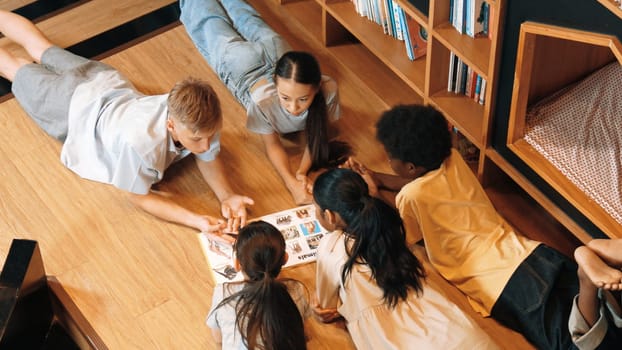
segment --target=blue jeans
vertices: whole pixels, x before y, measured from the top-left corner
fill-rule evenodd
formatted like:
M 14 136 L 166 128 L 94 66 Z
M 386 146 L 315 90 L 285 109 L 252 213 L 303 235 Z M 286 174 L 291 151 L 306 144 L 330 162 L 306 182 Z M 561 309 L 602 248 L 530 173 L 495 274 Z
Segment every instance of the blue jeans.
M 578 292 L 579 288 L 576 263 L 557 251 L 545 245 L 541 244 L 520 264 L 506 285 L 491 311 L 491 316 L 506 326 L 522 334 L 538 349 L 577 349 L 572 342 L 568 328 L 568 321 L 574 297 Z
M 289 44 L 268 26 L 254 9 L 243 0 L 180 0 L 181 20 L 195 45 L 208 63 L 231 92 L 244 107 L 248 107 L 250 100 L 250 88 L 262 77 L 270 78 L 273 74 L 276 61 L 286 52 L 290 50 Z

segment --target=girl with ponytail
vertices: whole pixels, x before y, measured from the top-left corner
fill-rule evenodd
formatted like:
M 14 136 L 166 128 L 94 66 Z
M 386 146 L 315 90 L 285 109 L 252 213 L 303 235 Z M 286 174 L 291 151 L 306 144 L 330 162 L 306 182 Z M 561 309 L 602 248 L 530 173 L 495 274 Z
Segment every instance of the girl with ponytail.
M 275 350 L 306 349 L 306 342 L 303 321 L 309 314 L 308 293 L 304 285 L 298 281 L 290 279 L 279 279 L 278 276 L 288 257 L 285 248 L 285 242 L 281 233 L 271 224 L 261 221 L 251 223 L 240 229 L 234 247 L 234 267 L 242 272 L 245 278 L 243 282 L 226 283 L 215 287 L 212 303 L 212 308 L 207 319 L 207 324 L 211 329 L 216 341 L 222 343 L 222 349 L 266 349 Z
M 316 283 L 318 303 L 314 308 L 316 315 L 326 323 L 343 316 L 357 349 L 498 349 L 495 343 L 458 307 L 426 283 L 424 267 L 406 245 L 404 227 L 397 211 L 381 200 L 369 195 L 367 185 L 360 175 L 349 169 L 334 169 L 321 174 L 314 183 L 313 192 L 316 216 L 322 225 L 333 233 L 323 236 L 317 251 L 317 268 Z
M 243 0 L 180 0 L 181 20 L 197 48 L 232 93 L 247 110 L 247 129 L 261 136 L 267 156 L 287 187 L 297 204 L 311 203 L 311 196 L 307 189 L 307 175 L 311 171 L 334 166 L 346 160 L 350 153 L 350 148 L 345 143 L 336 141 L 329 142 L 329 123 L 338 120 L 340 115 L 337 83 L 331 78 L 322 74 L 318 62 L 310 53 L 292 50 L 284 38 L 272 30 L 252 7 Z M 290 169 L 289 159 L 281 140 L 281 136 L 301 131 L 305 133 L 305 149 L 300 164 L 294 172 Z

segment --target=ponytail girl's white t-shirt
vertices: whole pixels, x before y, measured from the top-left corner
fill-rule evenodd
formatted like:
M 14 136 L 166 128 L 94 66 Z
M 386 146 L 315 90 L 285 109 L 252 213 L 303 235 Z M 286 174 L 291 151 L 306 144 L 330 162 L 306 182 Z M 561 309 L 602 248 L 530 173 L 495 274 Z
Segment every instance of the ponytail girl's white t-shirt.
M 226 283 L 216 285 L 213 293 L 211 309 L 206 320 L 207 327 L 220 330 L 222 335 L 222 349 L 241 350 L 246 350 L 240 333 L 236 328 L 236 323 L 235 300 L 217 309 L 216 308 L 222 300 L 232 294 L 236 293 L 244 287 L 244 283 Z M 289 280 L 284 282 L 304 321 L 311 315 L 308 297 L 308 292 L 302 283 L 295 281 Z

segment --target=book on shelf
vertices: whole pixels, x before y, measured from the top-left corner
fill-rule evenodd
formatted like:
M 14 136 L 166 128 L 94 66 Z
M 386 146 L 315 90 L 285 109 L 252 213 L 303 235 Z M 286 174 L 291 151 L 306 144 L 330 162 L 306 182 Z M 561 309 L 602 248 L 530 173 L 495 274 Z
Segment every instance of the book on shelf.
M 451 51 L 450 54 L 449 70 L 448 77 L 448 84 L 447 88 L 448 92 L 453 92 L 455 88 L 456 80 L 456 74 L 458 59 L 457 57 L 453 51 Z
M 485 16 L 487 9 L 487 2 L 483 0 L 467 0 L 466 18 L 465 31 L 468 36 L 473 37 L 477 37 L 481 36 L 483 31 L 484 25 Z
M 389 35 L 390 35 L 396 38 L 396 29 L 395 22 L 393 19 L 393 1 L 391 0 L 381 0 L 384 2 L 386 10 L 388 23 Z
M 471 67 L 467 67 L 467 79 L 465 89 L 465 94 L 468 98 L 473 96 L 474 78 L 474 71 Z
M 404 40 L 403 33 L 404 30 L 402 24 L 401 17 L 400 13 L 403 11 L 399 5 L 395 0 L 386 0 L 388 1 L 392 1 L 393 16 L 393 20 L 395 24 L 395 37 L 399 40 Z
M 418 22 L 408 15 L 402 9 L 401 13 L 404 25 L 404 32 L 406 51 L 410 61 L 415 60 L 426 55 L 427 49 L 427 33 L 424 27 L 421 26 Z
M 481 90 L 481 84 L 482 80 L 481 76 L 477 75 L 475 84 L 475 88 L 473 98 L 475 102 L 479 102 L 479 98 Z
M 466 95 L 466 88 L 468 77 L 468 71 L 469 67 L 466 63 L 462 62 L 462 66 L 461 73 L 462 74 L 460 87 L 459 89 L 459 93 L 463 95 Z
M 480 91 L 478 103 L 483 105 L 485 102 L 485 93 L 487 84 L 486 80 L 482 78 Z
M 453 8 L 449 10 L 452 11 L 452 20 L 451 24 L 459 33 L 464 34 L 464 19 L 465 15 L 464 6 L 464 0 L 453 0 Z
M 390 15 L 388 14 L 392 13 L 389 7 L 389 1 L 385 0 L 378 0 L 381 1 L 380 7 L 381 19 L 381 23 L 383 28 L 383 32 L 386 34 L 393 36 L 393 33 L 391 24 Z
M 468 35 L 473 38 L 486 37 L 492 38 L 492 35 L 489 30 L 493 7 L 485 0 L 449 0 L 449 22 L 459 33 Z
M 454 88 L 454 93 L 459 94 L 464 92 L 464 77 L 466 77 L 465 66 L 466 66 L 462 60 L 463 59 L 457 58 L 456 76 L 455 78 L 456 82 Z
M 453 25 L 454 7 L 454 2 L 457 0 L 449 0 L 449 23 Z
M 316 250 L 320 240 L 327 232 L 319 223 L 315 215 L 314 205 L 305 205 L 266 215 L 253 220 L 263 220 L 275 226 L 282 233 L 286 243 L 286 248 L 289 258 L 284 268 L 314 261 L 316 260 Z M 218 283 L 241 281 L 243 277 L 241 272 L 236 271 L 233 265 L 233 249 L 231 245 L 215 239 L 210 235 L 205 233 L 198 233 L 198 239 L 211 270 L 214 280 Z
M 482 27 L 481 37 L 485 37 L 489 35 L 489 31 L 490 11 L 490 5 L 486 2 L 484 2 L 482 6 L 483 6 L 482 11 L 484 12 L 479 14 L 478 21 L 482 20 L 481 21 Z

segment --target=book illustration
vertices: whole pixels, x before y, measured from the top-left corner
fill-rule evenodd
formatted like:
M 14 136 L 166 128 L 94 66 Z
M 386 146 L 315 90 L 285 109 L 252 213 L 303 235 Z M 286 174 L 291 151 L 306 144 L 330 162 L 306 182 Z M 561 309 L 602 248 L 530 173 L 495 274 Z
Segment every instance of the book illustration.
M 282 233 L 286 243 L 286 248 L 289 258 L 284 268 L 314 261 L 316 260 L 316 250 L 321 239 L 327 232 L 319 223 L 315 215 L 315 208 L 311 205 L 305 205 L 270 214 L 254 219 L 265 221 L 273 225 Z M 232 246 L 214 238 L 214 236 L 206 233 L 199 233 L 198 238 L 205 256 L 213 273 L 213 277 L 217 283 L 240 281 L 244 278 L 241 273 L 235 270 L 233 260 L 233 250 Z
M 414 60 L 419 58 L 425 56 L 427 51 L 427 32 L 424 27 L 423 27 L 411 17 L 407 15 L 402 11 L 404 23 L 405 23 L 405 30 L 404 34 L 405 38 L 405 42 L 407 54 L 410 60 Z

